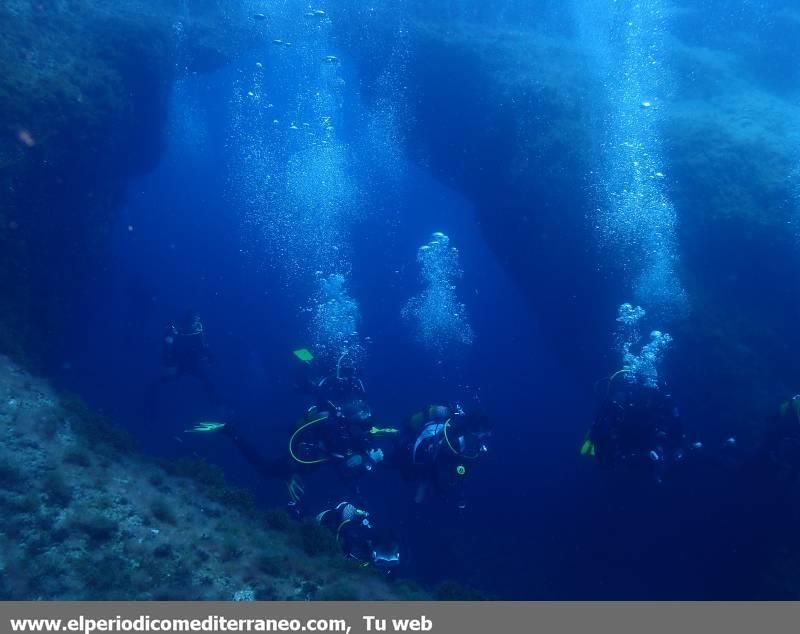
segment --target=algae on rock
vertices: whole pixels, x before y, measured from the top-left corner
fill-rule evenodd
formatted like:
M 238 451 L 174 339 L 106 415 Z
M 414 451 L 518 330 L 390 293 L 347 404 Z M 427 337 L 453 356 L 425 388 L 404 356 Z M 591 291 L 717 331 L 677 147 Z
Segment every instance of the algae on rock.
M 0 450 L 0 537 L 1 599 L 118 600 L 230 600 L 245 587 L 258 599 L 304 600 L 318 596 L 369 599 L 400 599 L 403 588 L 395 589 L 376 573 L 346 565 L 337 549 L 307 526 L 239 505 L 228 505 L 219 491 L 225 481 L 198 470 L 198 479 L 186 464 L 172 472 L 121 444 L 105 442 L 117 435 L 97 430 L 100 423 L 82 424 L 81 417 L 91 413 L 71 399 L 65 403 L 44 381 L 24 371 L 6 357 L 0 356 L 0 431 L 5 439 Z M 99 452 L 104 460 L 92 459 Z

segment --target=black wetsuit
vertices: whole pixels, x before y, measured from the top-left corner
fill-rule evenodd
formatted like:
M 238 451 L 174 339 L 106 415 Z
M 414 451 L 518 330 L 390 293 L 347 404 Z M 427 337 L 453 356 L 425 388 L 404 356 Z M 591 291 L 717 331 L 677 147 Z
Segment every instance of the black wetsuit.
M 236 448 L 245 460 L 249 464 L 265 479 L 287 479 L 297 472 L 296 466 L 286 455 L 273 458 L 268 458 L 259 451 L 254 444 L 245 439 L 235 425 L 229 424 L 223 428 L 223 432 L 229 437 Z
M 320 411 L 312 408 L 291 431 L 290 442 L 286 453 L 273 457 L 267 457 L 241 434 L 235 425 L 228 425 L 223 429 L 245 460 L 265 478 L 287 478 L 312 471 L 324 464 L 331 463 L 339 468 L 341 474 L 352 477 L 372 468 L 372 462 L 367 455 L 370 448 L 367 422 L 354 422 L 340 416 L 332 415 L 330 411 Z
M 369 563 L 372 558 L 371 540 L 373 529 L 367 518 L 367 514 L 348 502 L 341 502 L 340 504 L 317 515 L 316 520 L 320 525 L 326 527 L 335 535 L 345 557 L 354 560 Z
M 210 403 L 216 404 L 218 400 L 216 390 L 208 374 L 208 366 L 210 362 L 210 353 L 206 343 L 204 329 L 199 320 L 180 329 L 173 324 L 168 325 L 164 336 L 162 351 L 162 374 L 148 388 L 148 401 L 150 407 L 155 407 L 160 387 L 180 378 L 187 377 L 199 380 Z
M 773 473 L 782 479 L 796 480 L 800 475 L 800 402 L 793 399 L 782 405 L 779 412 L 768 420 L 762 444 L 762 454 L 765 464 Z
M 366 398 L 366 389 L 362 380 L 355 376 L 352 369 L 341 371 L 338 375 L 334 373 L 326 374 L 315 361 L 311 363 L 302 363 L 298 366 L 295 381 L 297 388 L 303 393 L 312 397 L 314 405 L 322 410 L 332 407 L 341 407 L 345 402 Z
M 316 521 L 334 533 L 342 551 L 346 558 L 374 566 L 387 572 L 400 564 L 399 544 L 392 533 L 374 528 L 368 519 L 368 514 L 358 509 L 349 502 L 344 501 L 316 516 Z
M 600 405 L 588 437 L 594 446 L 596 459 L 602 466 L 612 469 L 651 470 L 660 471 L 662 465 L 682 460 L 687 447 L 686 438 L 680 418 L 670 396 L 661 390 L 635 385 L 624 385 L 615 389 Z
M 412 418 L 413 423 L 392 454 L 391 465 L 398 470 L 403 478 L 417 484 L 416 502 L 422 502 L 431 491 L 440 497 L 455 500 L 459 507 L 464 507 L 464 484 L 466 478 L 485 449 L 483 442 L 485 432 L 482 428 L 483 419 L 462 414 L 452 416 L 449 408 L 432 406 Z
M 347 403 L 352 401 L 364 399 L 366 395 L 366 390 L 362 381 L 355 377 L 338 378 L 335 376 L 327 376 L 317 381 L 314 385 L 313 390 L 316 406 L 322 409 L 333 407 L 341 408 Z

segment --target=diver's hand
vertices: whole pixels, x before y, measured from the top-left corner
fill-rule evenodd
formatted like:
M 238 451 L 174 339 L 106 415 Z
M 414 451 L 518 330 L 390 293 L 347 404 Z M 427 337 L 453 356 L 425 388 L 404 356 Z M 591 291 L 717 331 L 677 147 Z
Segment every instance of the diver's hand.
M 345 464 L 348 468 L 352 469 L 356 469 L 360 467 L 363 463 L 363 459 L 361 455 L 357 454 L 352 456 L 347 460 Z
M 298 505 L 301 501 L 304 494 L 304 487 L 302 479 L 297 475 L 293 474 L 287 483 L 287 488 L 289 495 L 291 504 Z
M 384 460 L 384 454 L 381 448 L 376 449 L 372 449 L 367 452 L 369 458 L 373 463 L 377 464 Z

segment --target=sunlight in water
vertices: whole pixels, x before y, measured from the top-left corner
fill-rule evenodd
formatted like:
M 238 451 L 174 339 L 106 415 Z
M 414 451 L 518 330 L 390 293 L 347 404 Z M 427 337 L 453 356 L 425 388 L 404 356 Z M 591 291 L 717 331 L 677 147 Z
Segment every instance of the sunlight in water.
M 595 222 L 602 245 L 616 251 L 617 265 L 632 276 L 633 291 L 637 299 L 666 317 L 681 317 L 688 311 L 688 298 L 678 277 L 677 212 L 667 193 L 667 177 L 661 132 L 671 90 L 669 72 L 664 63 L 664 47 L 667 34 L 664 2 L 660 0 L 624 0 L 612 4 L 588 0 L 577 4 L 579 26 L 605 94 L 598 107 L 603 111 L 594 113 L 599 134 L 598 155 L 599 167 L 593 185 L 599 206 Z

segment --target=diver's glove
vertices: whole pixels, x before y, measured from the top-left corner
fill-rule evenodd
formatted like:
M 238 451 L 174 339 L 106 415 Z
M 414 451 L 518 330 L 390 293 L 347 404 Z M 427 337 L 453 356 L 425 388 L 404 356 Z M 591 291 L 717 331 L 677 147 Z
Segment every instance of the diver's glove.
M 380 463 L 384 458 L 384 454 L 381 448 L 376 449 L 370 449 L 367 453 L 370 460 L 375 464 Z
M 349 457 L 345 464 L 347 468 L 356 469 L 362 466 L 363 460 L 362 455 L 356 454 Z
M 301 478 L 293 474 L 287 483 L 287 488 L 290 500 L 290 504 L 297 505 L 300 503 L 304 494 L 304 486 Z

